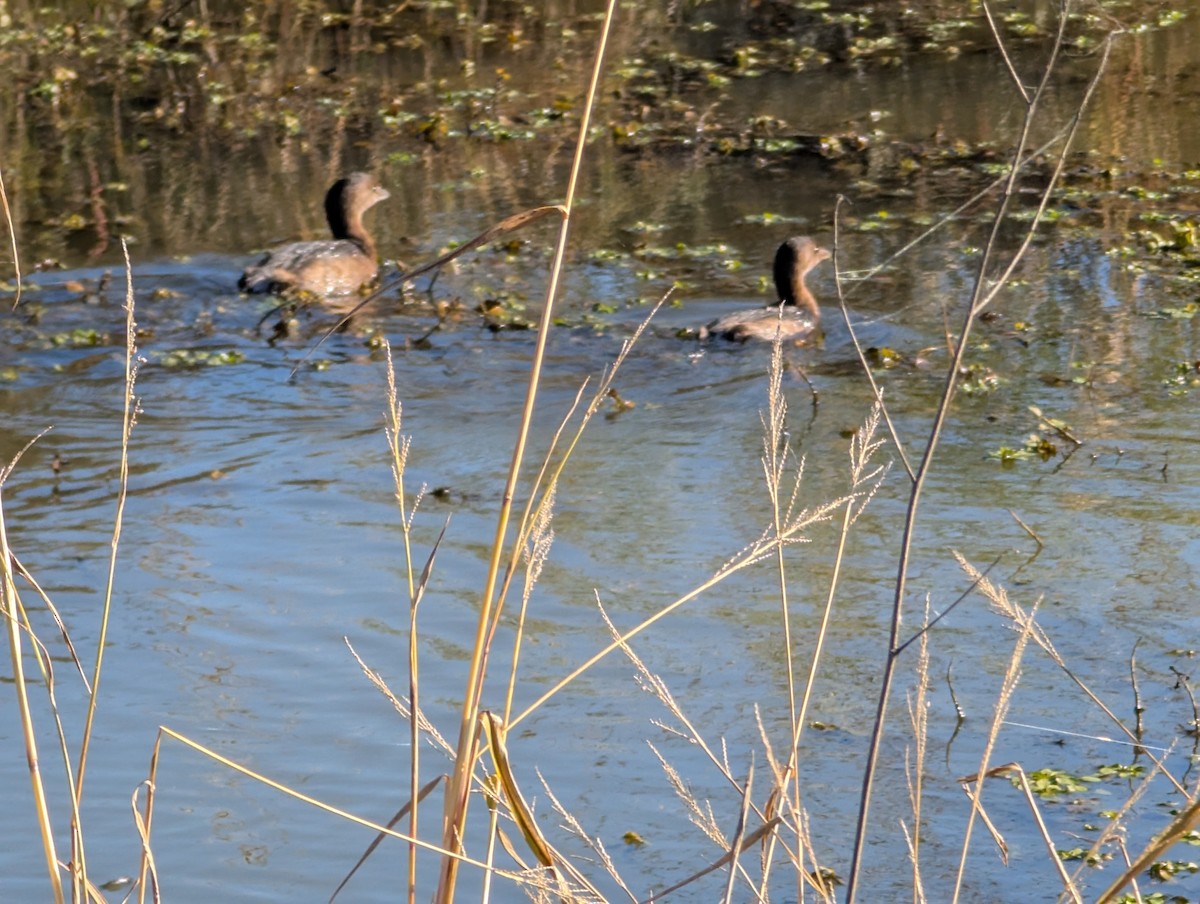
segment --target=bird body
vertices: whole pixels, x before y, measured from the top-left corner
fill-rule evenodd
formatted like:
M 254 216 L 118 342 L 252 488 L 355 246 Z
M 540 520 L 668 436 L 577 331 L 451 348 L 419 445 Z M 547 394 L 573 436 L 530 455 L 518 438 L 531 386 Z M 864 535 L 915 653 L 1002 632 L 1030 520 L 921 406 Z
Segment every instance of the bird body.
M 802 342 L 816 332 L 820 318 L 819 306 L 804 282 L 807 273 L 819 263 L 830 258 L 830 253 L 807 237 L 793 237 L 784 242 L 776 252 L 773 267 L 773 274 L 778 300 L 775 304 L 767 307 L 737 312 L 719 318 L 701 329 L 701 338 L 716 337 L 742 342 L 752 339 L 773 341 L 777 338 L 794 343 Z
M 250 292 L 300 290 L 323 296 L 351 295 L 375 279 L 378 269 L 376 246 L 363 221 L 364 212 L 390 195 L 372 174 L 357 172 L 337 181 L 328 191 L 325 198 L 326 216 L 333 238 L 329 240 L 291 243 L 269 253 L 256 265 L 246 268 L 238 284 L 240 289 Z

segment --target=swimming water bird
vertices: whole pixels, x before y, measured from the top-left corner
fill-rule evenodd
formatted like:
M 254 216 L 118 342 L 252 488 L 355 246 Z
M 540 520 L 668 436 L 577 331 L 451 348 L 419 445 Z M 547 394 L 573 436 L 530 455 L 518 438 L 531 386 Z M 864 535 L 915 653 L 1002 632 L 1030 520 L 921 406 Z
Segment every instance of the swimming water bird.
M 363 214 L 375 204 L 388 198 L 389 194 L 372 174 L 356 172 L 334 183 L 325 196 L 325 211 L 333 240 L 290 243 L 269 253 L 256 265 L 246 268 L 238 284 L 240 290 L 252 292 L 278 292 L 296 288 L 321 296 L 352 295 L 376 277 L 378 270 L 376 246 L 363 221 Z
M 700 330 L 700 337 L 704 339 L 713 336 L 741 342 L 751 339 L 774 341 L 777 335 L 785 342 L 797 343 L 807 339 L 816 331 L 820 317 L 819 306 L 805 284 L 806 274 L 819 263 L 830 258 L 831 254 L 808 237 L 792 237 L 782 244 L 774 256 L 773 275 L 779 301 L 768 307 L 733 313 L 717 319 Z

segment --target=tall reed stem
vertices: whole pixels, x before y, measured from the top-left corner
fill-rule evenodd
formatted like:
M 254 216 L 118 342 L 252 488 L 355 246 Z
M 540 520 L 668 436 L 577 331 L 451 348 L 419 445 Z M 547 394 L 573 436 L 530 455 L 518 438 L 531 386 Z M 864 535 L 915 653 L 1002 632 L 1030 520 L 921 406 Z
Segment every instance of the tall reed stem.
M 602 72 L 605 53 L 617 2 L 609 0 L 598 43 L 590 82 L 581 119 L 545 301 L 542 311 L 523 410 L 498 517 L 484 590 L 481 597 L 476 636 L 463 701 L 454 771 L 447 786 L 443 823 L 443 848 L 458 854 L 462 849 L 462 833 L 468 806 L 468 798 L 476 753 L 478 715 L 489 650 L 487 640 L 496 602 L 495 590 L 503 555 L 512 505 L 526 447 L 559 284 L 569 236 L 570 222 L 597 89 Z M 453 901 L 458 867 L 457 858 L 443 858 L 437 898 L 441 902 Z
M 970 301 L 966 308 L 941 397 L 921 460 L 914 474 L 905 518 L 892 605 L 891 630 L 862 787 L 855 842 L 846 887 L 846 904 L 855 902 L 869 816 L 870 805 L 886 718 L 888 703 L 902 649 L 901 631 L 908 572 L 921 497 L 947 419 L 975 318 L 994 300 L 1026 252 L 1060 176 L 1073 139 L 1108 58 L 1112 40 L 1106 41 L 1101 61 L 1063 137 L 1059 157 L 1040 198 L 1040 204 L 1019 248 L 994 279 L 988 279 L 1000 232 L 1017 189 L 1017 181 L 1032 157 L 1026 153 L 1040 104 L 1047 91 L 1061 51 L 1072 4 L 1069 0 L 1061 0 L 1057 33 L 1037 86 L 1031 93 L 1019 81 L 998 32 L 994 35 L 1026 107 L 1021 132 L 1011 158 L 1012 162 L 977 269 Z

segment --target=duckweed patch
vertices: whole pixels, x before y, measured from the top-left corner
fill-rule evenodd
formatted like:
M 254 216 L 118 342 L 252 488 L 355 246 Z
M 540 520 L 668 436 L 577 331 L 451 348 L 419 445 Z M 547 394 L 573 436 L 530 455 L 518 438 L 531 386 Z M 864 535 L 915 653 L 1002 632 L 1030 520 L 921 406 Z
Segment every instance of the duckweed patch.
M 1036 795 L 1045 798 L 1055 798 L 1082 792 L 1089 789 L 1089 785 L 1102 781 L 1100 775 L 1075 775 L 1058 769 L 1046 768 L 1031 773 L 1027 776 L 1031 788 Z M 1014 776 L 1013 784 L 1020 787 L 1020 779 Z
M 1173 372 L 1169 376 L 1162 378 L 1161 385 L 1165 387 L 1169 396 L 1181 397 L 1200 387 L 1200 360 L 1194 361 L 1182 361 L 1175 364 Z
M 113 337 L 94 328 L 82 327 L 65 332 L 57 333 L 47 336 L 47 341 L 51 346 L 76 348 L 93 347 L 114 344 Z
M 1058 858 L 1065 862 L 1083 862 L 1092 867 L 1101 867 L 1105 863 L 1113 859 L 1113 854 L 1109 852 L 1094 852 L 1089 848 L 1078 847 L 1070 849 L 1060 849 L 1056 851 Z
M 163 367 L 173 369 L 194 369 L 208 367 L 234 365 L 244 363 L 246 359 L 245 354 L 235 349 L 188 349 L 183 348 L 162 352 L 151 352 L 148 357 L 150 361 Z
M 1031 433 L 1026 439 L 1021 447 L 1017 448 L 1002 446 L 990 453 L 987 457 L 997 460 L 1004 465 L 1012 465 L 1019 461 L 1032 460 L 1048 461 L 1056 456 L 1059 450 L 1055 443 L 1039 433 Z
M 967 395 L 976 395 L 990 393 L 999 387 L 1004 380 L 989 367 L 981 363 L 976 362 L 965 365 L 960 372 L 959 389 Z

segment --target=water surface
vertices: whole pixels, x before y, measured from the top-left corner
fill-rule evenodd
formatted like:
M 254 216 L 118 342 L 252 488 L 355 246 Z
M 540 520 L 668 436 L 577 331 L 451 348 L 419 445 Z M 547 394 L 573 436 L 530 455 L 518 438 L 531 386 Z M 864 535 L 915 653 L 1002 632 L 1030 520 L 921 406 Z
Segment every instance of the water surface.
M 423 707 L 444 733 L 453 733 L 493 531 L 535 339 L 533 331 L 489 329 L 473 308 L 494 298 L 524 320 L 537 316 L 552 240 L 550 226 L 534 226 L 511 247 L 486 249 L 360 315 L 289 379 L 333 314 L 301 314 L 296 335 L 272 345 L 255 327 L 274 302 L 238 296 L 235 278 L 259 247 L 323 232 L 318 203 L 330 174 L 355 166 L 377 170 L 394 195 L 370 214 L 386 256 L 420 263 L 520 208 L 559 200 L 571 144 L 544 140 L 429 144 L 380 128 L 231 147 L 187 129 L 148 150 L 130 134 L 89 152 L 129 220 L 141 363 L 125 520 L 86 810 L 92 875 L 133 873 L 138 847 L 126 814 L 160 723 L 332 805 L 385 822 L 406 799 L 409 728 L 363 678 L 344 641 L 403 693 L 408 617 L 401 534 L 384 433 L 385 373 L 377 336 L 391 340 L 411 455 L 406 484 L 431 488 L 412 526 L 419 557 L 450 520 L 421 616 Z M 1010 145 L 1021 109 L 1003 82 L 996 54 L 906 60 L 900 68 L 836 68 L 738 81 L 718 103 L 824 135 L 883 110 L 887 153 L 855 159 L 633 151 L 601 134 L 594 140 L 534 426 L 535 463 L 584 380 L 598 376 L 658 296 L 680 285 L 615 381 L 634 408 L 593 422 L 558 492 L 554 553 L 532 598 L 516 704 L 520 710 L 609 639 L 595 600 L 627 628 L 693 588 L 759 535 L 770 517 L 760 464 L 769 354 L 762 347 L 702 346 L 675 334 L 738 306 L 758 305 L 774 245 L 796 231 L 830 242 L 835 198 L 850 199 L 839 259 L 853 290 L 850 309 L 866 344 L 895 349 L 911 363 L 877 372 L 907 454 L 919 456 L 943 382 L 946 330 L 957 331 L 987 210 L 981 206 L 868 283 L 853 281 L 990 179 L 973 161 L 906 170 L 901 141 L 920 149 L 938 129 L 974 147 Z M 1071 668 L 1123 717 L 1133 719 L 1128 663 L 1135 650 L 1148 744 L 1182 744 L 1169 763 L 1184 772 L 1190 708 L 1172 670 L 1188 673 L 1196 635 L 1198 469 L 1194 363 L 1200 356 L 1187 274 L 1136 236 L 1151 205 L 1129 183 L 1166 191 L 1162 212 L 1185 208 L 1194 143 L 1196 24 L 1123 38 L 1078 143 L 1102 166 L 1139 174 L 1105 192 L 1065 198 L 967 354 L 975 376 L 957 398 L 924 498 L 905 618 L 914 627 L 925 598 L 941 612 L 969 586 L 951 551 L 985 568 L 1025 607 L 1040 601 L 1040 621 Z M 7 172 L 25 261 L 54 256 L 67 268 L 30 273 L 21 306 L 0 316 L 0 460 L 50 426 L 5 485 L 5 516 L 13 549 L 51 595 L 90 662 L 114 514 L 122 398 L 123 280 L 116 243 L 47 225 L 43 214 L 83 197 L 69 179 L 33 188 L 27 163 Z M 662 887 L 721 855 L 688 826 L 646 741 L 656 745 L 732 834 L 740 800 L 695 749 L 651 723 L 667 716 L 614 655 L 530 717 L 509 743 L 545 830 L 573 854 L 536 776 L 607 846 L 632 889 Z M 370 841 L 370 833 L 296 803 L 174 744 L 161 762 L 154 847 L 168 901 L 323 899 Z M 820 854 L 844 874 L 885 643 L 908 482 L 891 446 L 891 473 L 851 534 L 812 716 L 827 729 L 805 734 L 801 778 Z M 716 587 L 639 638 L 634 647 L 739 774 L 766 770 L 755 712 L 775 746 L 787 743 L 787 701 L 776 574 L 767 562 Z M 934 629 L 924 862 L 930 898 L 946 897 L 967 810 L 956 779 L 974 771 L 1015 634 L 972 594 Z M 788 353 L 789 447 L 805 465 L 800 502 L 816 506 L 848 489 L 847 435 L 867 417 L 871 396 L 835 307 L 831 266 L 812 279 L 827 312 L 824 344 Z M 1030 651 L 994 761 L 1080 773 L 1135 758 L 1106 720 L 1046 656 Z M 971 900 L 1041 899 L 1053 876 L 1015 791 L 993 784 L 988 811 L 1014 848 L 1006 871 L 980 841 L 968 875 Z M 903 693 L 913 680 L 907 659 L 885 750 L 864 883 L 874 899 L 896 895 L 906 804 Z M 45 889 L 15 719 L 0 720 L 10 801 L 2 824 L 5 898 L 36 900 Z M 821 523 L 788 556 L 797 668 L 806 668 L 835 561 L 836 529 Z M 1045 807 L 1059 846 L 1124 798 L 1112 784 Z M 349 887 L 345 900 L 394 900 L 403 886 L 401 851 L 384 846 Z M 1082 447 L 1004 464 L 993 455 L 1040 431 L 1031 406 L 1065 423 Z M 433 79 L 402 48 L 375 56 L 380 86 Z M 79 731 L 82 694 L 60 647 L 52 646 L 67 730 Z M 1051 114 L 1070 109 L 1093 57 L 1068 60 Z M 1149 796 L 1130 826 L 1139 843 L 1161 828 L 1165 788 Z M 511 656 L 511 619 L 493 656 L 494 709 Z M 463 310 L 423 347 L 410 344 L 437 323 L 429 298 Z M 537 57 L 509 60 L 514 80 L 536 86 Z M 52 644 L 53 623 L 23 590 L 37 634 Z M 433 73 L 471 83 L 451 55 L 434 57 Z M 725 879 L 712 876 L 690 895 L 715 898 Z M 959 732 L 946 674 L 968 719 Z M 19 149 L 19 128 L 9 119 L 4 142 Z M 449 767 L 426 750 L 427 776 Z M 781 870 L 779 900 L 795 893 Z

